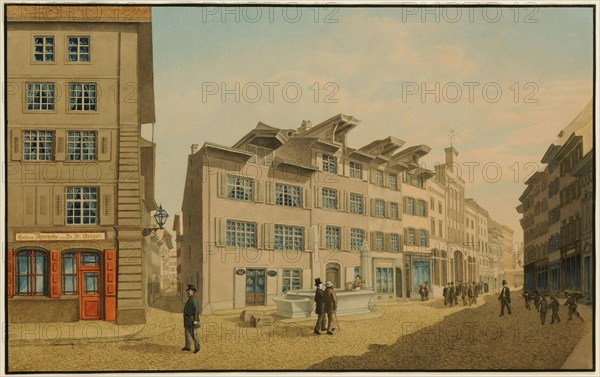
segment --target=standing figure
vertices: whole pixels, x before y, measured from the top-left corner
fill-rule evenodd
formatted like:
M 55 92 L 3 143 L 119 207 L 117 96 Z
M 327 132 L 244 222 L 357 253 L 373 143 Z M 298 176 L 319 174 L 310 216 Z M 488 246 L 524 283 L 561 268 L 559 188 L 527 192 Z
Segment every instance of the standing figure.
M 575 293 L 570 293 L 572 294 L 569 294 L 567 299 L 564 305 L 569 307 L 568 308 L 568 320 L 572 320 L 573 315 L 577 315 L 577 317 L 583 321 L 583 320 L 577 310 L 578 304 L 577 300 L 575 296 Z
M 466 283 L 461 283 L 461 297 L 463 302 L 463 306 L 466 306 L 467 304 L 467 296 L 468 284 Z
M 469 304 L 470 307 L 473 303 L 474 299 L 474 291 L 475 287 L 474 286 L 474 281 L 473 284 L 469 284 L 468 287 L 467 292 Z
M 458 305 L 458 298 L 460 294 L 460 286 L 461 286 L 459 282 L 457 282 L 457 284 L 455 286 L 454 303 L 454 305 Z
M 421 301 L 424 301 L 425 299 L 425 293 L 423 285 L 419 285 L 419 289 L 418 291 L 420 295 L 421 299 Z
M 500 294 L 498 298 L 501 304 L 501 311 L 500 316 L 504 315 L 505 306 L 507 308 L 509 316 L 510 314 L 511 316 L 511 309 L 510 305 L 511 301 L 510 294 L 510 289 L 508 288 L 506 280 L 503 280 L 502 283 L 503 286 Z
M 314 333 L 320 334 L 320 331 L 326 331 L 326 316 L 324 296 L 324 287 L 319 277 L 315 281 L 315 286 L 317 287 L 315 293 L 315 314 L 317 314 L 317 321 L 314 328 Z
M 548 307 L 548 303 L 543 295 L 541 295 L 540 298 L 539 311 L 541 320 L 541 324 L 544 325 L 546 319 Z
M 456 294 L 455 288 L 453 282 L 449 282 L 450 285 L 448 293 L 448 298 L 450 306 L 451 307 L 454 305 Z
M 429 287 L 428 282 L 425 282 L 424 286 L 425 300 L 429 300 Z
M 549 305 L 549 309 L 550 308 L 552 312 L 551 316 L 551 320 L 550 324 L 553 324 L 556 320 L 556 322 L 560 322 L 560 319 L 558 314 L 560 305 L 558 301 L 554 295 L 550 296 L 551 301 Z
M 473 282 L 475 286 L 474 290 L 473 301 L 474 304 L 478 304 L 477 303 L 478 296 L 480 292 L 479 291 L 478 283 L 474 282 Z
M 537 312 L 538 311 L 539 313 L 540 305 L 540 300 L 541 300 L 539 292 L 536 290 L 534 290 L 533 294 L 534 304 L 535 307 Z
M 326 288 L 324 292 L 324 297 L 325 309 L 327 316 L 328 323 L 327 326 L 327 334 L 332 335 L 334 330 L 333 323 L 334 315 L 337 309 L 337 297 L 336 293 L 333 288 L 333 283 L 330 281 L 326 281 Z
M 185 346 L 180 350 L 185 351 L 190 351 L 191 346 L 190 343 L 190 338 L 193 340 L 195 348 L 194 353 L 200 352 L 200 344 L 196 332 L 196 328 L 200 326 L 199 313 L 199 305 L 195 297 L 196 289 L 194 285 L 188 285 L 186 292 L 188 298 L 183 311 L 185 335 Z
M 525 290 L 523 294 L 521 295 L 524 297 L 525 303 L 525 307 L 527 310 L 531 310 L 531 304 L 530 306 L 531 296 L 528 290 Z
M 449 284 L 446 286 L 444 286 L 443 291 L 444 305 L 447 305 L 448 297 L 449 288 Z

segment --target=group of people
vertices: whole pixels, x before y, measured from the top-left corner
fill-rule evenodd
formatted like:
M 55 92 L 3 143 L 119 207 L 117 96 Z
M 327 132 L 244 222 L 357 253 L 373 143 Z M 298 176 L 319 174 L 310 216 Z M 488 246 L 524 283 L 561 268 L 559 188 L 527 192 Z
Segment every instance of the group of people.
M 479 295 L 482 291 L 483 284 L 474 281 L 472 282 L 465 282 L 457 281 L 456 286 L 453 282 L 449 282 L 443 289 L 444 305 L 448 305 L 451 307 L 458 304 L 459 297 L 461 298 L 464 306 L 469 306 L 473 304 L 477 304 L 477 300 Z
M 532 293 L 528 290 L 524 290 L 523 295 L 525 303 L 525 307 L 527 310 L 531 310 L 531 301 L 534 301 L 535 310 L 539 312 L 540 316 L 541 324 L 544 325 L 546 321 L 547 314 L 550 309 L 551 312 L 551 320 L 550 324 L 561 321 L 559 315 L 560 304 L 555 294 L 549 294 L 550 303 L 547 299 L 545 295 L 534 289 Z M 578 304 L 576 293 L 571 293 L 567 295 L 567 299 L 563 306 L 568 306 L 568 320 L 572 320 L 573 317 L 576 316 L 583 321 L 583 319 L 577 310 Z
M 327 281 L 324 286 L 320 279 L 316 277 L 315 282 L 316 289 L 315 294 L 315 312 L 317 315 L 317 321 L 314 328 L 314 333 L 320 335 L 322 331 L 327 331 L 327 334 L 332 335 L 335 328 L 333 326 L 334 318 L 337 323 L 337 318 L 335 315 L 337 308 L 337 296 L 331 281 Z
M 419 292 L 421 299 L 421 301 L 424 301 L 429 300 L 429 287 L 428 282 L 424 282 L 426 283 L 424 284 L 419 285 Z

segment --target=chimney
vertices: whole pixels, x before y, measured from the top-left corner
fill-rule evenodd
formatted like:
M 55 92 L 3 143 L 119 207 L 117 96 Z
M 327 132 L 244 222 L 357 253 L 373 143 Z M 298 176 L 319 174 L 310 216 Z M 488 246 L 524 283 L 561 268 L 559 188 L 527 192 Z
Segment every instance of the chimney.
M 198 144 L 192 144 L 191 147 L 191 154 L 195 154 L 198 150 Z
M 299 127 L 298 131 L 301 133 L 302 133 L 312 128 L 312 124 L 310 120 L 303 120 L 300 127 Z
M 453 165 L 455 162 L 456 164 L 455 157 L 459 156 L 457 150 L 453 147 L 446 147 L 445 150 L 446 162 L 445 160 L 446 165 Z

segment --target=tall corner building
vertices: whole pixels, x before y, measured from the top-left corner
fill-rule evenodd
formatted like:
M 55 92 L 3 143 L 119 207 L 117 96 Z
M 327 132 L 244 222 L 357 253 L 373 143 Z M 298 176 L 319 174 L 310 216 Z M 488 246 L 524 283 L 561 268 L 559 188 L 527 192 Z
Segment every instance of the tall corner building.
M 154 143 L 141 138 L 141 125 L 155 122 L 153 83 L 151 9 L 143 6 L 81 6 L 7 5 L 8 181 L 8 318 L 14 322 L 44 322 L 90 320 L 115 321 L 120 324 L 144 323 L 146 318 L 146 289 L 144 276 L 142 230 L 150 221 L 150 211 L 156 208 L 154 197 Z

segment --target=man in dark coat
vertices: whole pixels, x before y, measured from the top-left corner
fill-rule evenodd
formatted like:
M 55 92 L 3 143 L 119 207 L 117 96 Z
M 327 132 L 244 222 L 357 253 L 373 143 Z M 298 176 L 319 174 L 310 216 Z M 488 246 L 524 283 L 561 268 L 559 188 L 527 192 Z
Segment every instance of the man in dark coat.
M 583 321 L 583 317 L 582 319 L 577 309 L 578 305 L 577 299 L 575 295 L 575 293 L 570 293 L 572 294 L 569 294 L 567 299 L 564 305 L 569 307 L 568 308 L 568 320 L 572 320 L 573 316 L 573 315 L 577 315 L 578 318 Z
M 540 295 L 539 313 L 540 313 L 541 324 L 544 325 L 546 319 L 548 307 L 548 303 L 545 297 L 546 296 Z
M 560 322 L 560 318 L 558 314 L 560 305 L 557 299 L 554 295 L 551 295 L 550 298 L 551 300 L 549 306 L 552 312 L 551 316 L 551 320 L 550 324 L 553 324 L 556 320 L 556 322 Z
M 455 302 L 455 298 L 456 292 L 453 282 L 450 282 L 450 286 L 448 292 L 448 298 L 450 306 L 451 307 L 453 306 Z
M 318 334 L 322 331 L 326 330 L 326 316 L 324 296 L 323 285 L 319 277 L 315 281 L 315 286 L 317 287 L 315 293 L 315 313 L 318 317 L 314 329 L 314 333 Z
M 334 314 L 337 310 L 337 296 L 333 288 L 333 283 L 330 281 L 326 281 L 326 288 L 324 292 L 324 297 L 325 311 L 327 315 L 328 324 L 327 325 L 327 334 L 332 335 L 335 329 L 333 326 L 333 320 Z
M 531 300 L 531 296 L 528 290 L 525 290 L 523 294 L 521 295 L 524 297 L 525 303 L 525 307 L 527 310 L 531 310 L 531 306 L 530 302 Z
M 500 316 L 503 316 L 505 308 L 507 308 L 509 316 L 512 313 L 510 305 L 511 301 L 510 294 L 510 289 L 508 288 L 506 280 L 503 280 L 502 283 L 503 286 L 500 294 L 498 298 L 498 299 L 501 303 L 501 311 Z
M 185 346 L 180 350 L 185 351 L 190 351 L 190 338 L 193 339 L 195 348 L 194 353 L 200 352 L 200 344 L 196 332 L 196 328 L 200 326 L 199 311 L 199 305 L 197 300 L 195 297 L 196 289 L 194 285 L 188 285 L 186 292 L 188 299 L 184 307 L 183 313 L 185 334 Z
M 444 286 L 443 291 L 444 305 L 447 305 L 448 297 L 449 286 Z

